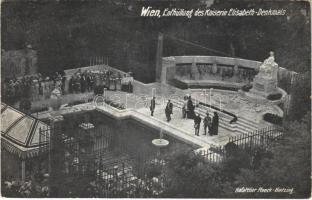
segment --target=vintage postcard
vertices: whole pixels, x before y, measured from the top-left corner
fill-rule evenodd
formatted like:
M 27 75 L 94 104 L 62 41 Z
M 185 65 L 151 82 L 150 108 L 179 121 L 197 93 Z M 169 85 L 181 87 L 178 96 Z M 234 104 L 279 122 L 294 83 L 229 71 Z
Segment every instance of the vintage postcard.
M 311 194 L 311 10 L 310 1 L 224 0 L 63 0 L 2 0 L 1 5 L 1 197 L 22 198 L 235 198 L 309 198 Z

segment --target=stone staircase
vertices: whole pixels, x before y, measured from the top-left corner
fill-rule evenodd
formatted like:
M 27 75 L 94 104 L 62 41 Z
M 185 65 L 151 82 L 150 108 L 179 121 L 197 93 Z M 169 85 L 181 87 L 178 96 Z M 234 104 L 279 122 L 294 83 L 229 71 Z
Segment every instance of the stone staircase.
M 219 116 L 219 126 L 227 130 L 232 133 L 233 136 L 244 134 L 258 130 L 258 126 L 255 122 L 245 118 L 240 117 L 239 116 L 237 121 L 232 123 L 233 124 L 228 123 L 233 119 L 233 117 L 227 114 L 218 111 L 213 109 L 214 108 L 209 108 L 205 106 L 201 105 L 195 109 L 195 113 L 199 113 L 202 118 L 202 119 L 206 116 L 206 112 L 208 111 L 210 116 L 213 116 L 213 111 L 217 111 Z M 173 103 L 175 107 L 182 109 L 183 103 L 185 103 L 181 100 L 172 99 L 172 103 Z

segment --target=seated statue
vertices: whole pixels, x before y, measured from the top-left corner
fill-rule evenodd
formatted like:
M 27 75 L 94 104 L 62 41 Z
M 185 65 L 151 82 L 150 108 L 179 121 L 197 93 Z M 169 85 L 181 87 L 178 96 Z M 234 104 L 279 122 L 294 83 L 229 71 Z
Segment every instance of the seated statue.
M 275 63 L 274 52 L 271 51 L 270 54 L 269 58 L 265 59 L 263 63 L 262 64 L 259 69 L 259 73 L 258 75 L 263 77 L 270 78 L 277 78 L 277 63 Z

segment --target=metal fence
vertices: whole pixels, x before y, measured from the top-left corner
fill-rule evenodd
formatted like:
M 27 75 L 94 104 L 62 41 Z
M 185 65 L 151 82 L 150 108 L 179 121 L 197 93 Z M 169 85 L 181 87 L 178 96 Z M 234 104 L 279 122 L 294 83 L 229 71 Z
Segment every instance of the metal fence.
M 198 152 L 201 156 L 205 162 L 212 163 L 220 163 L 226 160 L 230 149 L 226 146 L 232 143 L 239 149 L 243 150 L 251 156 L 259 149 L 268 150 L 271 145 L 275 142 L 282 138 L 283 134 L 283 129 L 280 127 L 268 127 L 248 133 L 242 135 L 230 137 L 227 144 L 223 146 L 216 146 L 212 145 L 209 149 L 201 150 Z
M 228 142 L 236 144 L 238 147 L 248 151 L 252 152 L 258 148 L 266 149 L 275 141 L 276 141 L 282 137 L 283 133 L 283 132 L 282 128 L 278 127 L 268 127 L 266 128 L 265 128 L 241 135 L 232 137 L 230 137 Z
M 213 163 L 219 163 L 223 162 L 226 156 L 226 152 L 224 147 L 222 146 L 213 146 L 206 150 L 201 150 L 199 153 L 203 159 L 204 162 Z
M 123 162 L 116 163 L 116 165 L 112 166 L 106 167 L 101 164 L 97 166 L 96 175 L 96 180 L 95 184 L 99 191 L 98 196 L 99 197 L 150 197 L 154 195 L 157 196 L 161 191 L 164 187 L 164 173 L 162 173 L 163 167 L 166 165 L 164 160 L 150 159 L 143 164 L 146 166 L 139 171 L 134 169 L 133 165 L 132 160 L 128 160 Z
M 138 197 L 151 196 L 152 194 L 146 194 L 146 192 L 157 191 L 153 187 L 164 182 L 150 174 L 153 174 L 153 170 L 157 170 L 164 166 L 165 161 L 155 154 L 147 154 L 144 152 L 138 155 L 127 154 L 127 147 L 117 141 L 118 138 L 113 129 L 107 126 L 98 126 L 94 128 L 83 127 L 75 128 L 69 126 L 63 126 L 51 128 L 41 129 L 39 138 L 40 142 L 49 141 L 49 144 L 40 146 L 39 152 L 41 157 L 48 160 L 49 179 L 51 191 L 51 197 L 55 197 L 66 196 L 65 192 L 62 187 L 66 188 L 65 183 L 78 177 L 82 180 L 84 179 L 87 181 L 82 185 L 87 185 L 91 182 L 95 183 L 92 187 L 98 190 L 97 197 Z M 159 175 L 162 173 L 156 173 Z
M 42 155 L 48 155 L 49 161 L 50 187 L 67 187 L 62 185 L 63 183 L 76 178 L 88 180 L 81 185 L 86 185 L 93 190 L 89 195 L 96 197 L 156 197 L 165 189 L 166 171 L 167 158 L 173 158 L 169 156 L 176 153 L 182 149 L 172 150 L 166 154 L 152 154 L 145 152 L 138 154 L 131 154 L 127 146 L 119 143 L 116 139 L 116 134 L 106 126 L 94 128 L 75 128 L 77 129 L 62 127 L 55 131 L 50 128 L 40 131 L 40 141 L 50 141 L 50 145 L 43 145 L 39 151 Z M 246 151 L 247 151 L 251 157 L 257 148 L 267 148 L 275 141 L 281 138 L 283 133 L 280 127 L 270 127 L 238 136 L 229 138 L 229 142 Z M 202 159 L 202 164 L 213 163 L 221 163 L 227 159 L 227 150 L 226 146 L 213 146 L 206 150 L 200 151 L 199 154 Z M 52 192 L 55 190 L 51 189 L 51 196 L 58 197 Z M 66 194 L 58 194 L 62 196 L 66 196 Z

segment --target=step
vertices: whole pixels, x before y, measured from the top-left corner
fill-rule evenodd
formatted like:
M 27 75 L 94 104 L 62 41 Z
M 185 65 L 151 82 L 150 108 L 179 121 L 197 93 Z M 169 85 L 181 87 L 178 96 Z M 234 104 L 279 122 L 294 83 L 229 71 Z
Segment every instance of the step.
M 239 117 L 238 120 L 239 118 L 239 122 L 243 122 L 243 123 L 255 128 L 256 129 L 258 129 L 258 127 L 257 123 L 251 120 L 247 119 L 243 117 Z
M 244 131 L 245 133 L 245 130 L 249 129 L 249 131 L 253 131 L 258 129 L 258 124 L 253 121 L 243 117 L 238 117 L 238 120 L 234 123 L 232 124 L 238 124 L 235 126 L 243 126 Z M 228 130 L 234 131 L 235 129 L 231 125 L 227 124 L 228 125 L 222 124 L 222 121 L 226 122 L 224 123 L 229 123 L 233 118 L 232 116 L 225 114 L 221 112 L 220 114 L 219 112 L 220 126 Z M 205 115 L 205 114 L 207 111 L 208 110 L 211 115 L 210 108 L 205 109 L 205 106 L 201 105 L 197 108 L 197 109 L 201 115 Z M 172 99 L 172 101 L 177 107 L 182 108 L 184 102 L 185 101 L 181 100 Z M 193 99 L 193 102 L 200 102 L 194 99 Z
M 252 130 L 241 126 L 237 126 L 235 129 L 237 133 L 241 133 L 244 134 L 252 132 Z
M 241 121 L 238 121 L 235 123 L 232 124 L 237 124 L 235 125 L 240 126 L 248 128 L 252 130 L 256 130 L 259 129 L 255 126 L 250 125 L 245 123 Z
M 239 117 L 237 121 L 231 124 L 229 124 L 230 120 L 232 120 L 232 116 L 227 115 L 222 113 L 220 113 L 219 116 L 219 126 L 223 128 L 232 132 L 241 133 L 246 133 L 251 132 L 258 129 L 257 125 L 253 122 L 244 118 L 240 117 Z M 198 108 L 196 112 L 200 114 L 201 116 L 205 116 L 205 115 L 207 111 L 203 106 Z M 174 105 L 180 108 L 182 108 L 183 102 L 179 101 L 173 100 Z M 210 109 L 208 109 L 209 114 L 212 115 L 212 114 L 210 111 Z

